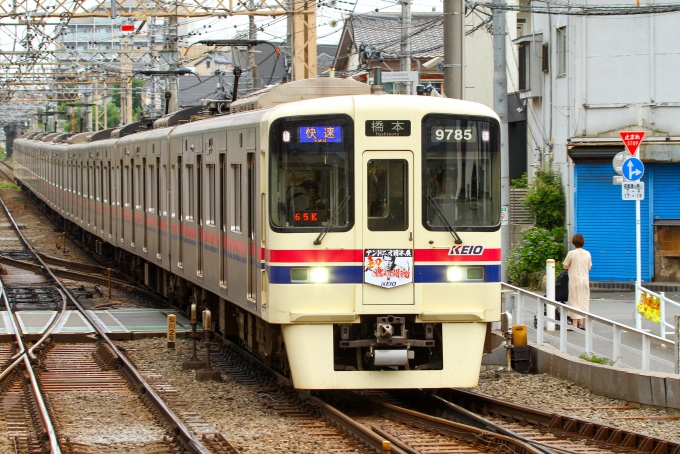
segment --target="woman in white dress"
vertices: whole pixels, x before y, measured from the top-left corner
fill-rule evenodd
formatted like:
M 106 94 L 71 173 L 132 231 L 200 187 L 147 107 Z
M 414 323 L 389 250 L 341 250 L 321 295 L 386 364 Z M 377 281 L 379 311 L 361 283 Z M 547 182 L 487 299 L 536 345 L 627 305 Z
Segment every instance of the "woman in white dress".
M 569 280 L 569 290 L 568 305 L 583 311 L 589 312 L 590 289 L 589 288 L 589 272 L 592 266 L 592 261 L 590 253 L 583 248 L 585 240 L 582 234 L 575 234 L 572 239 L 572 243 L 576 248 L 568 253 L 563 264 L 563 268 L 568 270 Z M 570 316 L 580 329 L 585 329 L 585 316 L 574 313 L 569 313 Z

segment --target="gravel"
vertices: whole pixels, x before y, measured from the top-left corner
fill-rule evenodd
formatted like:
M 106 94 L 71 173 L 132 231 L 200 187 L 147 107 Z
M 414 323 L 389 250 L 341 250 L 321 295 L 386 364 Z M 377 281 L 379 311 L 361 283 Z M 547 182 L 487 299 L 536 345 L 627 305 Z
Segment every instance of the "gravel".
M 149 365 L 180 392 L 183 398 L 193 403 L 196 411 L 244 453 L 265 453 L 269 452 L 318 453 L 323 447 L 286 417 L 267 407 L 267 397 L 257 394 L 250 388 L 233 381 L 228 375 L 222 375 L 223 383 L 194 381 L 194 371 L 181 371 L 182 362 L 191 356 L 191 342 L 178 338 L 176 350 L 167 349 L 165 338 L 120 342 L 137 363 Z M 591 407 L 638 405 L 619 400 L 595 395 L 586 389 L 547 375 L 523 375 L 510 372 L 486 371 L 480 374 L 479 392 L 545 410 L 568 414 L 649 435 L 680 442 L 680 421 L 668 420 L 623 420 L 615 418 L 638 416 L 669 416 L 674 415 L 663 409 L 645 406 L 631 410 L 598 410 Z M 0 189 L 0 194 L 34 246 L 40 252 L 86 263 L 94 262 L 67 239 L 68 254 L 64 256 L 55 245 L 61 241 L 61 235 L 25 195 L 12 189 Z M 88 428 L 78 428 L 79 433 L 108 442 L 118 436 L 121 425 L 130 425 L 135 418 L 125 414 L 125 401 L 121 401 L 117 418 L 100 419 Z M 116 293 L 110 309 L 141 306 L 134 298 Z M 87 405 L 86 399 L 65 396 L 53 398 L 53 405 Z M 0 452 L 11 452 L 5 422 L 0 417 Z M 106 305 L 109 298 L 101 296 L 86 300 L 89 306 Z M 158 433 L 145 433 L 140 430 L 140 436 L 157 437 Z M 73 424 L 81 427 L 80 420 L 74 420 Z M 105 415 L 92 415 L 93 418 L 105 418 Z M 571 411 L 570 407 L 588 407 Z M 89 290 L 92 284 L 84 284 Z
M 592 393 L 588 390 L 565 380 L 561 380 L 545 374 L 527 375 L 514 373 L 488 371 L 481 374 L 479 385 L 475 390 L 484 394 L 517 403 L 525 404 L 540 409 L 570 415 L 647 435 L 680 442 L 680 420 L 623 420 L 615 418 L 629 417 L 674 416 L 678 413 L 670 413 L 662 408 L 643 406 L 617 399 L 600 396 Z M 594 409 L 591 407 L 604 407 L 607 406 L 635 406 L 640 408 L 629 410 Z M 570 410 L 574 407 L 589 407 L 585 409 Z
M 166 348 L 166 340 L 160 337 L 120 343 L 139 367 L 143 364 L 152 366 L 167 382 L 180 392 L 185 401 L 193 402 L 193 410 L 219 431 L 242 453 L 313 453 L 324 452 L 327 448 L 323 446 L 297 425 L 295 420 L 282 415 L 266 405 L 270 399 L 265 395 L 256 393 L 252 388 L 236 383 L 230 376 L 222 374 L 222 382 L 197 382 L 194 378 L 194 371 L 181 371 L 182 362 L 191 357 L 191 341 L 178 338 L 175 350 Z

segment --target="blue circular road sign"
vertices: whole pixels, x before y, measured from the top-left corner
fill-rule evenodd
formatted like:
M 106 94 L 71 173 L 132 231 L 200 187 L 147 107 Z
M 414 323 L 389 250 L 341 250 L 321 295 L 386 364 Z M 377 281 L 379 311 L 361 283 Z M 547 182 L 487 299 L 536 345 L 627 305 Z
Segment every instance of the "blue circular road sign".
M 622 173 L 625 178 L 630 181 L 637 181 L 641 179 L 644 173 L 644 166 L 641 160 L 634 157 L 630 157 L 623 162 L 622 169 Z

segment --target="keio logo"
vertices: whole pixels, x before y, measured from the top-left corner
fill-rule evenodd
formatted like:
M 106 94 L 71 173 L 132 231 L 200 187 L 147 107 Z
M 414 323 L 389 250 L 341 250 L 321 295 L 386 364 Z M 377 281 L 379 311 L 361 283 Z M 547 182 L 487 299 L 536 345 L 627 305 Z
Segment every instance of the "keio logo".
M 448 255 L 482 255 L 483 251 L 484 251 L 484 247 L 480 245 L 472 246 L 473 245 L 467 246 L 457 245 L 459 246 L 453 246 L 450 250 Z

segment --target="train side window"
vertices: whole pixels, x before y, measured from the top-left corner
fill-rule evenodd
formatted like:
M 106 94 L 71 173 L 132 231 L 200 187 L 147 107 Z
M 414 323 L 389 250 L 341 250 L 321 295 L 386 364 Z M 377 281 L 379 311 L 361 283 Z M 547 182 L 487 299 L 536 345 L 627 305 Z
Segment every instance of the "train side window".
M 206 225 L 215 226 L 216 211 L 215 210 L 216 193 L 215 188 L 215 164 L 210 164 L 206 165 L 207 177 L 207 182 L 208 186 L 207 191 L 207 202 Z
M 148 212 L 153 213 L 155 212 L 156 190 L 157 190 L 156 185 L 156 177 L 157 177 L 153 164 L 148 166 L 149 177 L 147 181 L 149 182 L 149 187 L 147 191 L 148 197 L 147 205 L 148 209 Z
M 135 178 L 134 185 L 133 185 L 135 193 L 134 192 L 135 198 L 134 202 L 135 206 L 135 209 L 139 210 L 142 209 L 142 196 L 141 198 L 142 183 L 141 166 L 137 165 L 135 168 L 135 174 L 136 172 Z
M 167 169 L 167 165 L 163 165 L 163 169 L 160 176 L 161 184 L 161 191 L 159 195 L 159 208 L 161 211 L 163 216 L 166 216 L 168 208 L 166 202 L 167 183 L 166 181 Z
M 123 203 L 125 207 L 130 207 L 130 188 L 132 184 L 130 180 L 131 180 L 130 170 L 130 166 L 124 166 L 124 172 L 123 176 L 124 180 L 123 185 Z
M 185 220 L 189 221 L 194 221 L 194 214 L 195 204 L 194 199 L 195 195 L 194 180 L 194 165 L 186 165 L 187 174 L 188 198 L 187 212 Z
M 242 224 L 242 199 L 241 176 L 241 164 L 231 164 L 233 176 L 232 181 L 233 185 L 232 198 L 232 225 L 231 230 L 234 232 L 241 232 Z

